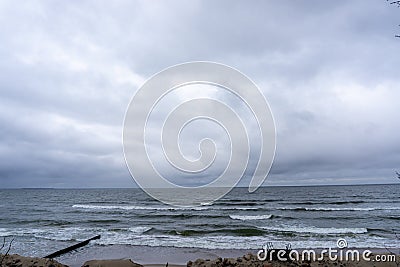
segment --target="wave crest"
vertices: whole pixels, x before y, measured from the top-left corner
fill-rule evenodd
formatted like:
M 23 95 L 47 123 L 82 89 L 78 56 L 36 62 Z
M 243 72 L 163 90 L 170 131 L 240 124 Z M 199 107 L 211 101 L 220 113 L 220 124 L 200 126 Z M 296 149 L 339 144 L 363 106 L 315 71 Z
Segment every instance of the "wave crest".
M 242 221 L 251 220 L 257 220 L 270 219 L 274 216 L 270 214 L 266 214 L 264 215 L 233 215 L 229 215 L 230 218 L 236 220 L 244 220 Z

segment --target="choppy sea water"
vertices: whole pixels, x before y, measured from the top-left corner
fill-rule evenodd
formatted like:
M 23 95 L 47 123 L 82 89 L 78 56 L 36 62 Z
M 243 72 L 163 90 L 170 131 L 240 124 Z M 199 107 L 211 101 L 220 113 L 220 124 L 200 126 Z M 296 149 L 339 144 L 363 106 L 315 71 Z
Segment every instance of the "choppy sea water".
M 151 198 L 139 189 L 24 189 L 0 190 L 0 237 L 14 238 L 11 253 L 19 253 L 32 256 L 43 256 L 55 251 L 96 235 L 100 233 L 101 239 L 93 242 L 91 246 L 124 245 L 133 245 L 222 249 L 259 249 L 268 242 L 272 242 L 277 247 L 282 247 L 289 242 L 293 248 L 325 248 L 334 246 L 339 237 L 347 240 L 349 247 L 378 248 L 391 247 L 400 248 L 400 241 L 395 234 L 400 234 L 400 184 L 390 185 L 336 186 L 294 187 L 262 187 L 254 193 L 248 193 L 246 188 L 236 188 L 223 198 L 212 205 L 205 205 L 193 208 L 182 208 L 167 206 Z

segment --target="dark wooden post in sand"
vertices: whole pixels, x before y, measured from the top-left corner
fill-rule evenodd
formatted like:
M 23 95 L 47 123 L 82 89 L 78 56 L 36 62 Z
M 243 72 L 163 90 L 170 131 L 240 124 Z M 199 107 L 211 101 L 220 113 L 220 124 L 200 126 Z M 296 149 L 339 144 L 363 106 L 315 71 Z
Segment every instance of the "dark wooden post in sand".
M 71 251 L 84 246 L 88 244 L 89 242 L 93 240 L 100 239 L 101 236 L 99 235 L 96 236 L 79 243 L 66 248 L 60 250 L 46 256 L 43 258 L 54 258 L 66 253 L 70 252 Z

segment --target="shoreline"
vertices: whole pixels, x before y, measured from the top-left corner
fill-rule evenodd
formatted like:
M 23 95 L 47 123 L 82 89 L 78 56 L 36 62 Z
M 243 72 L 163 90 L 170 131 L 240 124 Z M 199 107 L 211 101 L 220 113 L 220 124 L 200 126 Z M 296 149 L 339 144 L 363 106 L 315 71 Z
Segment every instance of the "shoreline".
M 201 248 L 152 246 L 128 245 L 108 245 L 106 246 L 91 246 L 61 256 L 55 259 L 61 263 L 65 264 L 72 267 L 80 267 L 83 262 L 94 259 L 98 260 L 115 259 L 131 259 L 135 262 L 144 265 L 163 265 L 167 262 L 174 265 L 182 265 L 186 266 L 187 262 L 195 260 L 199 258 L 210 259 L 215 259 L 219 257 L 228 258 L 235 257 L 239 257 L 249 253 L 255 254 L 259 250 L 249 249 L 211 249 Z
M 169 266 L 175 265 L 180 266 L 185 266 L 189 261 L 193 262 L 198 259 L 208 260 L 212 261 L 219 258 L 235 258 L 242 257 L 250 253 L 256 255 L 260 249 L 217 249 L 172 247 L 152 246 L 122 245 L 111 245 L 107 246 L 92 246 L 63 255 L 54 259 L 61 263 L 73 267 L 80 267 L 84 262 L 95 259 L 98 260 L 106 260 L 115 259 L 113 260 L 129 259 L 145 266 L 164 266 L 168 262 Z M 352 250 L 358 250 L 361 256 L 363 251 L 370 250 L 373 255 L 387 255 L 391 253 L 384 248 L 347 248 L 343 251 Z M 390 250 L 398 256 L 400 255 L 400 248 L 394 248 Z M 317 253 L 321 252 L 323 248 L 312 249 Z M 310 248 L 303 248 L 294 250 L 301 252 Z

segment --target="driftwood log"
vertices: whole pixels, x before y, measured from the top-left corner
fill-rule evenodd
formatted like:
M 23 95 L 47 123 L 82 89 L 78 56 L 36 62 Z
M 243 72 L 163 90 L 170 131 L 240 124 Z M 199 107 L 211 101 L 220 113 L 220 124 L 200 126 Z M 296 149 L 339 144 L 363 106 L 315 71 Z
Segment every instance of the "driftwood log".
M 101 236 L 99 235 L 96 236 L 79 243 L 66 248 L 60 250 L 46 256 L 43 258 L 54 258 L 66 253 L 84 246 L 88 244 L 90 241 L 100 239 Z

